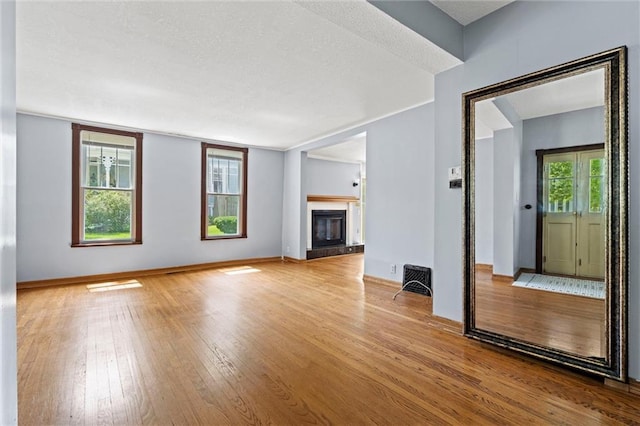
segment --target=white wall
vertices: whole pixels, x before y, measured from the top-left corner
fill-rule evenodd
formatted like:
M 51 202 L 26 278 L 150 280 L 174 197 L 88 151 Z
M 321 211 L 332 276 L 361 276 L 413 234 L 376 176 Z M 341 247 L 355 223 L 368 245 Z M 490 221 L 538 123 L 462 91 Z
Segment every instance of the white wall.
M 283 252 L 287 256 L 286 248 L 299 259 L 305 258 L 307 223 L 300 214 L 306 215 L 306 204 L 307 188 L 302 188 L 299 182 L 307 184 L 308 162 L 305 152 L 342 142 L 358 134 L 367 132 L 367 202 L 365 216 L 366 223 L 365 274 L 401 282 L 402 265 L 408 263 L 431 267 L 433 263 L 434 198 L 432 185 L 434 157 L 433 147 L 434 107 L 432 103 L 416 107 L 389 117 L 318 140 L 286 152 L 285 169 L 285 209 L 283 240 Z M 390 273 L 392 263 L 398 266 L 395 274 Z M 458 195 L 461 190 L 451 190 Z
M 0 425 L 17 424 L 17 347 L 16 324 L 16 122 L 16 98 L 15 1 L 1 1 L 0 6 L 0 209 Z
M 486 138 L 475 141 L 475 191 L 476 233 L 475 237 L 476 249 L 476 264 L 493 265 L 494 225 L 493 208 L 494 202 L 494 143 L 493 138 Z
M 597 107 L 532 119 L 523 121 L 523 135 L 522 176 L 521 190 L 522 198 L 521 204 L 530 204 L 536 207 L 537 199 L 537 165 L 536 150 L 604 143 L 604 107 Z M 520 249 L 519 266 L 525 268 L 535 268 L 536 242 L 536 208 L 522 211 L 522 221 L 520 227 Z
M 280 256 L 282 237 L 282 198 L 284 153 L 250 148 L 248 155 L 248 205 L 247 228 L 248 238 L 212 241 L 200 241 L 200 191 L 201 173 L 200 166 L 201 146 L 199 140 L 145 133 L 143 141 L 143 245 L 71 248 L 71 123 L 67 121 L 19 114 L 18 122 L 18 281 L 26 281 L 185 265 L 238 259 Z
M 282 242 L 281 251 L 282 255 L 296 259 L 306 259 L 306 180 L 306 169 L 307 153 L 300 150 L 290 150 L 285 153 L 284 169 L 282 233 Z
M 433 314 L 458 321 L 462 321 L 462 191 L 449 190 L 447 172 L 449 167 L 461 164 L 461 92 L 460 88 L 464 75 L 462 65 L 435 76 L 435 160 L 434 166 L 435 205 L 435 224 L 434 239 L 436 247 L 434 254 L 434 268 L 432 274 L 434 295 L 433 300 Z
M 514 181 L 511 201 L 513 213 L 513 251 L 512 268 L 514 277 L 519 268 L 520 244 L 521 237 L 519 232 L 521 225 L 521 218 L 523 209 L 520 198 L 521 184 L 521 161 L 523 149 L 522 122 L 519 120 L 513 124 L 514 139 L 513 168 L 513 181 Z
M 521 242 L 522 215 L 523 211 L 521 196 L 521 162 L 523 146 L 521 120 L 512 120 L 512 127 L 494 132 L 494 137 L 475 141 L 475 222 L 476 264 L 488 264 L 493 266 L 493 273 L 500 275 L 511 276 L 520 268 L 519 261 Z
M 436 220 L 435 237 L 437 246 L 434 265 L 434 314 L 455 320 L 462 320 L 462 242 L 461 197 L 446 190 L 446 167 L 461 162 L 461 93 L 622 45 L 629 46 L 628 64 L 630 88 L 629 120 L 630 162 L 630 188 L 640 187 L 640 114 L 638 93 L 640 58 L 639 2 L 533 2 L 523 1 L 512 3 L 465 28 L 465 64 L 437 75 L 435 83 L 435 119 L 436 133 L 435 162 Z M 629 293 L 629 344 L 630 376 L 640 378 L 640 269 L 632 262 L 630 266 Z M 640 195 L 630 192 L 630 247 L 629 260 L 640 257 Z
M 324 195 L 360 197 L 360 186 L 353 186 L 354 181 L 360 182 L 361 176 L 361 168 L 359 163 L 353 163 L 333 161 L 308 157 L 306 161 L 306 189 L 308 195 Z M 346 244 L 359 244 L 361 240 L 360 235 L 361 221 L 359 204 L 353 203 L 323 203 L 309 202 L 307 206 L 307 216 L 306 220 L 307 226 L 307 249 L 312 248 L 311 223 L 311 211 L 325 209 L 347 210 Z
M 494 132 L 494 175 L 493 179 L 494 187 L 494 234 L 493 273 L 498 275 L 513 276 L 514 252 L 514 219 L 513 196 L 515 184 L 514 179 L 514 159 L 516 150 L 515 141 L 515 129 L 510 128 Z
M 306 143 L 298 147 L 285 152 L 285 161 L 283 206 L 283 233 L 282 252 L 284 256 L 289 256 L 296 259 L 306 259 L 307 224 L 305 219 L 306 213 L 306 197 L 310 193 L 307 188 L 307 165 L 308 161 L 307 152 L 344 142 L 364 133 L 368 133 L 377 123 L 385 122 L 385 118 Z M 365 215 L 370 211 L 367 205 Z M 423 135 L 416 135 L 416 137 L 426 137 Z M 382 127 L 387 126 L 383 123 Z M 411 110 L 422 107 L 416 107 Z M 392 143 L 391 139 L 388 143 Z
M 360 164 L 333 161 L 311 158 L 307 158 L 307 171 L 306 175 L 307 181 L 307 193 L 311 195 L 330 195 L 349 196 L 360 197 L 360 186 L 353 187 L 353 182 L 360 179 Z
M 428 267 L 433 266 L 434 198 L 433 183 L 434 147 L 433 135 L 434 121 L 434 104 L 430 103 L 373 123 L 367 131 L 366 153 L 367 157 L 367 185 L 365 221 L 366 233 L 365 260 L 365 274 L 402 282 L 402 265 L 415 264 Z M 396 274 L 391 273 L 391 265 L 397 265 Z

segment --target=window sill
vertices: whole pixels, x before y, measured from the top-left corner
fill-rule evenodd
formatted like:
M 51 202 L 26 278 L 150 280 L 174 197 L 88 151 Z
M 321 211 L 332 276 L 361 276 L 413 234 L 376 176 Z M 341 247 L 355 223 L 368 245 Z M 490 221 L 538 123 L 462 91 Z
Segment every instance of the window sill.
M 201 241 L 223 240 L 234 239 L 246 239 L 248 235 L 231 235 L 227 236 L 217 236 L 201 237 Z
M 83 247 L 110 246 L 118 246 L 137 245 L 141 245 L 143 241 L 103 241 L 101 242 L 92 242 L 72 243 L 71 246 L 72 248 Z

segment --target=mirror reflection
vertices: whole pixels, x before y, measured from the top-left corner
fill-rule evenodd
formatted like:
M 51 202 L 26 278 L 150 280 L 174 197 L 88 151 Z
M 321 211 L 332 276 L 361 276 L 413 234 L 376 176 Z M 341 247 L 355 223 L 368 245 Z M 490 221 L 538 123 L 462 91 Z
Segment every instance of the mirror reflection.
M 475 238 L 475 328 L 585 357 L 603 359 L 607 357 L 605 260 L 607 207 L 607 153 L 605 149 L 607 114 L 605 107 L 605 67 L 601 65 L 561 79 L 475 102 L 474 206 Z

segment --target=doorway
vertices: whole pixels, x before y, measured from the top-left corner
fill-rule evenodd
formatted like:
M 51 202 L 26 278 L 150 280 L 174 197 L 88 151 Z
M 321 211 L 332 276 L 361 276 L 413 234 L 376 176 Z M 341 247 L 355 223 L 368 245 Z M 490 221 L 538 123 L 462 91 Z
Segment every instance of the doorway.
M 606 166 L 603 144 L 578 147 L 536 151 L 538 158 L 538 211 L 536 273 L 604 279 L 605 216 Z

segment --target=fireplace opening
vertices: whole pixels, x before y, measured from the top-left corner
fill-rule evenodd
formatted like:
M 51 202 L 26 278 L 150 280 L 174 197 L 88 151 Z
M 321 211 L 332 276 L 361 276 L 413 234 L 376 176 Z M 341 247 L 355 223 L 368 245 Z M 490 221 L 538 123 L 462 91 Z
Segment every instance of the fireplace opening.
M 312 248 L 324 247 L 342 245 L 346 244 L 346 210 L 312 210 Z

